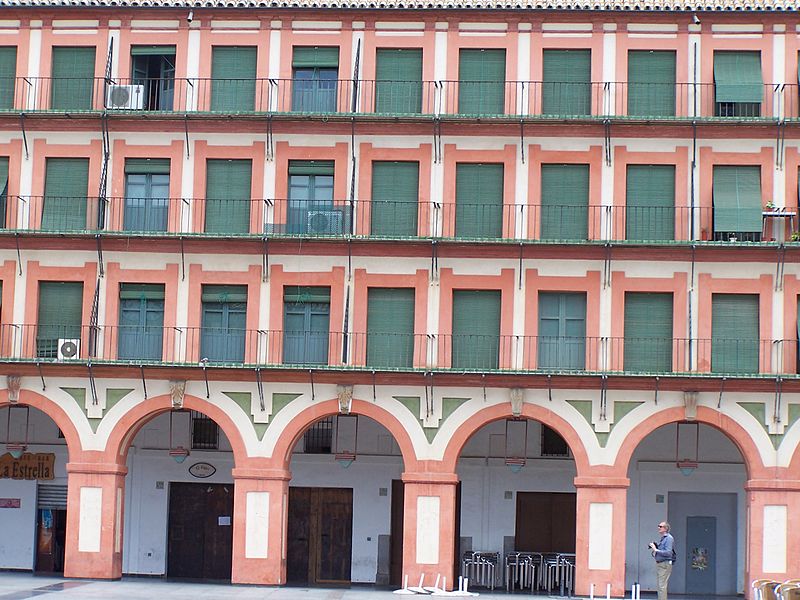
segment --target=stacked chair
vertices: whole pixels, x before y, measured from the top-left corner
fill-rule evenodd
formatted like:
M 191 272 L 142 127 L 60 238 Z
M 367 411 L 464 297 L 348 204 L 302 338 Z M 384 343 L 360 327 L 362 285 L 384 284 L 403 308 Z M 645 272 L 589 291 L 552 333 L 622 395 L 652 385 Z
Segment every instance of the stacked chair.
M 754 600 L 800 600 L 800 579 L 792 579 L 781 582 L 770 579 L 756 579 L 751 584 Z

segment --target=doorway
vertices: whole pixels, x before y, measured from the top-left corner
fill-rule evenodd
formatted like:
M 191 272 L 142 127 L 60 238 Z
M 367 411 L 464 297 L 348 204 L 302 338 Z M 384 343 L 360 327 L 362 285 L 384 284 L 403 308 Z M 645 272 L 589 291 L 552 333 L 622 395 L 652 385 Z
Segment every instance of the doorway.
M 515 550 L 523 552 L 564 553 L 574 553 L 576 534 L 576 494 L 555 492 L 517 492 L 515 540 Z
M 64 565 L 67 512 L 67 485 L 40 484 L 37 489 L 36 536 L 36 553 L 35 572 L 40 573 L 63 573 Z

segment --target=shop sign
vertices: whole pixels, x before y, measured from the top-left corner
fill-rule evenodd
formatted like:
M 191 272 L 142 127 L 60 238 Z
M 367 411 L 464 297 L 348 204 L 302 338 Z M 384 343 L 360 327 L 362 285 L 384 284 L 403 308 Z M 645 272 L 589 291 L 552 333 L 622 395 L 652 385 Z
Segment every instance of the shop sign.
M 193 476 L 197 478 L 207 478 L 212 476 L 216 472 L 216 468 L 212 465 L 208 463 L 204 462 L 199 462 L 192 465 L 189 469 L 189 473 Z
M 5 478 L 19 480 L 50 480 L 54 479 L 55 453 L 24 453 L 19 459 L 15 459 L 9 452 L 0 456 L 0 479 Z
M 0 509 L 5 508 L 21 508 L 21 498 L 0 498 Z

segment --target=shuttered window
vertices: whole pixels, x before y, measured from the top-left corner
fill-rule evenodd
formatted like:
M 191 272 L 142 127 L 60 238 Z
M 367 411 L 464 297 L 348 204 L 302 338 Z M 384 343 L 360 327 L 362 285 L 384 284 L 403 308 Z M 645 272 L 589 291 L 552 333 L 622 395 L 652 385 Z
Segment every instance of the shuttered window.
M 45 193 L 42 210 L 42 229 L 50 231 L 74 231 L 87 229 L 87 203 L 89 160 L 82 158 L 46 158 Z
M 713 166 L 713 194 L 715 239 L 727 241 L 732 238 L 739 240 L 758 241 L 762 230 L 762 207 L 760 177 L 760 166 Z
M 95 67 L 95 47 L 52 47 L 51 109 L 66 110 L 88 110 L 93 108 L 93 102 Z
M 502 238 L 504 164 L 457 163 L 456 168 L 456 221 L 455 225 L 456 237 L 469 238 Z
M 82 308 L 83 302 L 83 285 L 79 282 L 39 282 L 39 296 L 37 338 L 37 356 L 41 358 L 57 358 L 58 340 L 63 339 L 81 339 Z
M 367 365 L 372 367 L 387 368 L 409 368 L 413 366 L 415 293 L 415 289 L 368 288 L 367 328 Z
M 715 115 L 725 117 L 760 117 L 760 109 L 764 94 L 764 86 L 761 67 L 761 57 L 759 52 L 745 51 L 719 51 L 714 53 Z
M 505 49 L 461 49 L 459 55 L 459 114 L 500 115 L 504 114 L 505 99 L 506 53 Z
M 626 239 L 639 241 L 644 240 L 650 241 L 673 240 L 675 229 L 675 167 L 671 165 L 628 165 L 626 179 Z
M 711 367 L 713 372 L 718 373 L 751 374 L 759 372 L 759 296 L 752 294 L 712 294 L 712 318 Z
M 146 159 L 128 158 L 125 162 L 125 178 L 126 188 L 124 222 L 124 229 L 128 231 L 151 232 L 167 232 L 168 222 L 170 159 Z
M 672 371 L 673 295 L 668 293 L 629 292 L 625 294 L 624 335 L 624 371 L 655 372 L 668 372 Z
M 418 214 L 419 162 L 404 162 L 374 161 L 372 165 L 372 199 L 370 207 L 371 223 L 371 236 L 392 236 L 409 237 L 417 235 Z
M 289 161 L 289 196 L 287 233 L 306 233 L 314 235 L 339 235 L 349 230 L 350 220 L 348 212 L 342 207 L 333 207 L 334 161 Z
M 284 331 L 283 360 L 284 364 L 328 364 L 328 355 L 330 320 L 330 287 L 308 287 L 286 286 L 284 290 Z
M 452 369 L 474 369 L 481 370 L 498 368 L 499 362 L 501 292 L 494 291 L 455 290 L 453 294 L 452 341 Z
M 376 72 L 375 111 L 379 113 L 400 114 L 416 114 L 422 111 L 422 49 L 404 49 L 378 49 L 376 53 Z
M 119 360 L 135 360 L 160 361 L 162 357 L 162 350 L 164 315 L 164 285 L 152 284 L 124 284 L 120 285 L 118 353 Z
M 566 165 L 546 164 L 541 167 L 541 217 L 540 238 L 544 240 L 586 240 L 588 236 L 589 165 Z
M 628 52 L 628 116 L 657 116 L 666 117 L 675 115 L 676 79 L 676 53 L 672 51 L 634 50 Z
M 245 234 L 250 232 L 251 179 L 252 167 L 252 160 L 215 160 L 208 159 L 207 164 L 205 227 L 206 233 L 229 234 Z
M 244 361 L 247 296 L 247 286 L 205 285 L 202 289 L 202 314 L 201 357 L 213 362 L 235 362 L 240 363 Z
M 0 228 L 7 228 L 8 188 L 8 169 L 9 161 L 8 157 L 0 157 Z
M 212 51 L 212 71 L 211 110 L 215 112 L 233 113 L 254 111 L 255 105 L 257 46 L 213 46 Z
M 585 326 L 586 314 L 586 295 L 582 293 L 561 293 L 541 292 L 538 297 L 539 311 L 538 369 L 583 370 L 585 366 L 586 342 Z
M 589 115 L 591 111 L 591 50 L 543 50 L 542 113 L 548 115 Z
M 293 50 L 293 58 L 292 62 L 293 72 L 292 110 L 302 112 L 336 112 L 337 106 L 339 47 L 323 47 L 315 46 L 311 47 L 295 46 Z
M 13 46 L 2 46 L 0 49 L 0 110 L 6 110 L 14 108 L 14 97 L 16 77 L 17 48 Z

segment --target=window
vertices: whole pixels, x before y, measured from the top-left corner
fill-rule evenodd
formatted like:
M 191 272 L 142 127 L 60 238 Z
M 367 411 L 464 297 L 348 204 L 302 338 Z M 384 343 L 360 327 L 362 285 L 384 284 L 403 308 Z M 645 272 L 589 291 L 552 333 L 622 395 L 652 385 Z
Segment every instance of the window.
M 16 74 L 17 48 L 13 46 L 0 46 L 0 110 L 14 109 Z
M 81 332 L 83 297 L 83 285 L 79 282 L 40 282 L 39 288 L 38 324 L 36 341 L 37 345 L 37 358 L 57 358 L 58 354 L 59 340 L 80 340 Z M 79 348 L 78 356 L 82 355 Z
M 574 370 L 581 370 L 585 369 L 586 341 L 585 327 L 586 309 L 586 295 L 582 293 L 563 293 L 541 292 L 539 296 L 539 320 L 538 365 L 539 369 Z
M 74 231 L 87 229 L 87 203 L 89 160 L 82 158 L 46 158 L 45 195 L 42 208 L 42 229 L 52 231 Z
M 485 238 L 502 238 L 504 164 L 458 163 L 456 167 L 456 216 L 455 229 L 456 237 Z
M 658 116 L 662 117 L 675 116 L 676 80 L 676 53 L 672 51 L 655 51 L 651 50 L 637 51 L 628 51 L 628 116 Z
M 129 284 L 120 285 L 118 356 L 119 360 L 139 360 L 160 361 L 162 357 L 162 348 L 164 317 L 164 285 L 152 284 Z
M 762 228 L 762 205 L 759 166 L 714 166 L 713 174 L 714 240 L 731 241 L 760 241 Z
M 409 368 L 413 366 L 414 350 L 415 289 L 368 288 L 367 336 L 367 365 L 372 367 L 391 368 Z
M 326 287 L 306 287 L 286 286 L 284 290 L 284 364 L 328 364 L 330 304 L 330 289 Z
M 125 162 L 125 194 L 124 231 L 155 232 L 166 232 L 168 227 L 169 189 L 170 159 L 142 159 L 128 158 Z
M 712 316 L 711 371 L 717 373 L 759 373 L 759 296 L 747 294 L 712 294 Z
M 212 60 L 211 75 L 212 79 L 211 102 L 211 110 L 215 112 L 233 113 L 254 111 L 255 106 L 257 47 L 253 46 L 213 46 L 212 51 Z
M 422 49 L 378 49 L 376 53 L 376 71 L 375 112 L 395 114 L 419 114 L 422 110 Z
M 764 93 L 764 87 L 761 68 L 761 57 L 759 52 L 743 52 L 719 51 L 714 53 L 715 116 L 728 117 L 758 117 L 761 113 L 761 104 Z
M 371 235 L 378 236 L 398 236 L 409 237 L 418 235 L 418 210 L 419 162 L 402 162 L 374 161 L 372 165 L 372 198 L 370 207 Z
M 51 109 L 66 110 L 91 110 L 94 104 L 95 47 L 52 47 L 52 54 Z
M 213 362 L 244 362 L 247 295 L 247 288 L 242 286 L 206 285 L 202 289 L 202 320 L 201 357 Z
M 459 114 L 500 115 L 504 114 L 505 99 L 506 53 L 505 49 L 461 49 L 459 55 Z
M 292 110 L 302 112 L 336 112 L 337 106 L 338 73 L 339 51 L 338 47 L 300 47 L 293 47 L 293 79 Z
M 455 290 L 453 295 L 452 338 L 452 368 L 485 370 L 498 368 L 499 362 L 501 291 L 489 291 Z
M 146 110 L 169 111 L 173 110 L 175 86 L 175 46 L 132 46 L 131 51 L 131 71 L 132 83 L 137 86 L 141 86 L 141 104 L 135 104 L 134 108 L 142 108 Z
M 295 234 L 299 233 L 315 235 L 335 235 L 342 234 L 348 224 L 344 209 L 335 209 L 333 201 L 334 169 L 334 161 L 289 161 L 289 191 L 287 232 Z
M 628 165 L 626 177 L 626 240 L 648 240 L 657 241 L 674 239 L 675 227 L 675 167 L 671 165 Z
M 202 413 L 195 411 L 191 411 L 192 431 L 191 446 L 192 450 L 217 450 L 219 446 L 219 428 L 216 422 Z
M 569 115 L 578 116 L 591 114 L 591 50 L 543 50 L 542 113 L 548 115 Z
M 569 448 L 567 443 L 561 435 L 553 429 L 543 424 L 541 426 L 541 457 L 569 457 Z
M 0 157 L 0 228 L 5 228 L 7 225 L 7 210 L 8 188 L 8 169 L 9 161 L 8 157 Z
M 541 168 L 541 213 L 540 238 L 544 240 L 588 240 L 589 165 L 568 165 L 544 164 Z
M 250 232 L 251 182 L 252 160 L 214 160 L 208 159 L 206 168 L 205 232 L 220 234 L 245 234 Z
M 325 417 L 311 425 L 306 431 L 304 435 L 304 452 L 308 454 L 330 454 L 332 451 L 333 425 L 334 417 Z
M 663 372 L 672 372 L 673 296 L 669 293 L 627 292 L 625 296 L 624 331 L 624 371 Z

